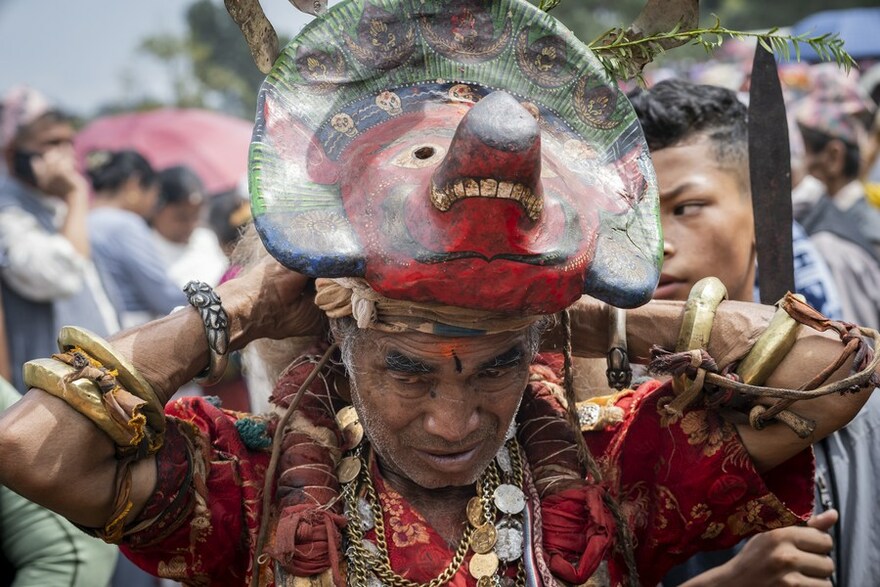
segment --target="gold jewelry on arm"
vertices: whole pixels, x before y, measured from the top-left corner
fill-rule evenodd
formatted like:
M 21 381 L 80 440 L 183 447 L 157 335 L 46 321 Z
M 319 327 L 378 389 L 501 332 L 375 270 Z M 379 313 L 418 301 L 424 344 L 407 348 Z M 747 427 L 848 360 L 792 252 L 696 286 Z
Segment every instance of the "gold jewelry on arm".
M 773 316 L 765 331 L 761 335 L 749 352 L 736 368 L 736 372 L 745 384 L 763 385 L 776 368 L 782 361 L 796 342 L 799 326 L 798 322 L 791 317 L 787 311 L 780 307 Z M 796 293 L 795 298 L 803 302 L 806 298 Z
M 131 394 L 145 401 L 148 407 L 144 412 L 148 422 L 153 431 L 160 434 L 164 433 L 165 427 L 164 407 L 151 385 L 140 374 L 130 361 L 115 350 L 110 343 L 99 336 L 85 329 L 71 326 L 66 326 L 61 329 L 58 338 L 58 345 L 62 353 L 73 351 L 78 349 L 84 352 L 91 360 L 94 365 L 108 368 L 112 370 L 121 387 Z
M 117 413 L 110 412 L 105 405 L 104 395 L 93 380 L 75 377 L 79 370 L 56 359 L 37 359 L 24 364 L 24 381 L 28 386 L 39 388 L 60 399 L 90 420 L 111 438 L 117 447 L 136 447 L 143 438 L 146 418 L 140 413 L 146 402 L 132 396 L 134 402 L 125 402 L 131 405 L 131 416 L 127 422 L 121 422 Z
M 716 277 L 707 277 L 698 281 L 692 288 L 685 306 L 684 314 L 676 347 L 676 352 L 693 351 L 691 362 L 693 367 L 698 367 L 702 362 L 702 352 L 708 345 L 717 308 L 728 295 L 725 285 Z M 693 379 L 685 373 L 673 376 L 673 388 L 676 397 L 664 408 L 672 417 L 681 417 L 685 409 L 697 399 L 704 385 L 705 370 L 699 369 Z
M 117 464 L 113 510 L 104 527 L 99 529 L 82 529 L 111 543 L 118 543 L 123 537 L 127 519 L 134 506 L 131 499 L 132 483 L 131 466 L 140 459 L 157 452 L 163 444 L 166 425 L 162 404 L 150 385 L 126 359 L 117 353 L 107 341 L 84 329 L 64 327 L 59 336 L 60 352 L 49 359 L 40 359 L 24 363 L 24 381 L 28 386 L 38 388 L 62 400 L 91 421 L 110 438 L 116 447 Z
M 780 308 L 791 316 L 794 321 L 821 332 L 831 330 L 837 334 L 843 346 L 841 353 L 818 374 L 795 389 L 768 387 L 741 381 L 739 376 L 725 369 L 720 371 L 714 359 L 704 350 L 672 352 L 654 346 L 651 360 L 649 371 L 693 378 L 695 383 L 706 386 L 706 405 L 712 407 L 718 407 L 735 402 L 737 408 L 747 411 L 748 423 L 758 431 L 773 419 L 785 423 L 801 438 L 808 438 L 816 428 L 816 422 L 786 409 L 795 402 L 840 393 L 853 393 L 880 384 L 877 370 L 880 365 L 880 354 L 875 354 L 873 349 L 880 345 L 880 334 L 875 330 L 828 319 L 789 292 L 780 302 Z M 775 355 L 784 355 L 786 337 L 772 330 L 766 336 L 764 348 Z M 673 417 L 679 415 L 696 397 L 683 401 L 684 395 L 678 395 L 665 407 Z M 851 363 L 849 376 L 831 383 L 824 383 L 847 363 Z M 761 399 L 777 401 L 764 405 L 754 403 Z M 773 370 L 761 365 L 759 371 L 769 373 Z M 780 332 L 786 331 L 785 322 L 780 319 L 782 325 Z M 782 360 L 777 356 L 773 368 Z

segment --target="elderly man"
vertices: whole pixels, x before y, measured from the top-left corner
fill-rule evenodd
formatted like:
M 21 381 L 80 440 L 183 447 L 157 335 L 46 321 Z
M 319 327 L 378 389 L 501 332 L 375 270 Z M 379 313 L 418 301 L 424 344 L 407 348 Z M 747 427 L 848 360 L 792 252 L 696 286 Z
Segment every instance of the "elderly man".
M 263 87 L 252 155 L 251 187 L 256 224 L 268 252 L 289 270 L 267 257 L 214 292 L 194 283 L 187 288 L 193 306 L 105 342 L 86 332 L 66 328 L 60 335 L 61 354 L 28 365 L 28 380 L 37 387 L 2 417 L 0 448 L 1 482 L 125 547 L 130 557 L 156 574 L 196 584 L 239 585 L 452 585 L 655 584 L 669 566 L 701 548 L 724 547 L 755 531 L 796 523 L 810 514 L 812 474 L 810 442 L 844 425 L 867 399 L 867 392 L 800 401 L 781 414 L 801 435 L 751 409 L 751 422 L 727 423 L 712 406 L 739 399 L 723 392 L 688 398 L 654 382 L 615 400 L 616 425 L 582 436 L 593 415 L 576 413 L 569 371 L 536 354 L 550 315 L 562 313 L 548 343 L 594 357 L 607 351 L 608 306 L 580 295 L 585 292 L 617 306 L 636 307 L 648 301 L 658 280 L 660 243 L 656 182 L 633 110 L 586 50 L 561 25 L 523 1 L 492 2 L 344 4 L 317 20 L 285 50 Z M 164 404 L 180 384 L 222 372 L 224 354 L 260 338 L 278 339 L 314 334 L 314 350 L 290 356 L 273 394 L 274 412 L 257 416 L 223 411 L 200 397 Z M 718 306 L 708 351 L 722 370 L 747 353 L 769 320 L 770 309 L 730 302 Z M 628 312 L 625 334 L 633 356 L 648 356 L 651 342 L 672 349 L 679 332 L 703 331 L 711 321 L 692 314 L 682 330 L 681 303 L 659 302 Z M 803 332 L 786 357 L 765 365 L 771 386 L 799 387 L 840 354 L 837 337 Z M 690 368 L 696 354 L 674 355 L 689 376 L 729 385 L 708 360 Z M 871 351 L 855 336 L 861 378 L 855 386 L 869 384 Z

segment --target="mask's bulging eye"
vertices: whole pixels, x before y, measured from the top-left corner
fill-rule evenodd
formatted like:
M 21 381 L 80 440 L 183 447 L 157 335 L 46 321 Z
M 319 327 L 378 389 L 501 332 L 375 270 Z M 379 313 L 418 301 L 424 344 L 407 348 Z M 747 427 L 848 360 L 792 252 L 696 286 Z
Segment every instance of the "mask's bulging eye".
M 418 159 L 423 160 L 429 159 L 434 155 L 435 151 L 433 147 L 428 146 L 424 146 L 417 149 L 413 152 L 414 157 Z
M 446 151 L 442 146 L 431 144 L 426 145 L 420 145 L 403 152 L 392 160 L 392 164 L 399 167 L 412 169 L 428 167 L 438 164 L 442 159 Z

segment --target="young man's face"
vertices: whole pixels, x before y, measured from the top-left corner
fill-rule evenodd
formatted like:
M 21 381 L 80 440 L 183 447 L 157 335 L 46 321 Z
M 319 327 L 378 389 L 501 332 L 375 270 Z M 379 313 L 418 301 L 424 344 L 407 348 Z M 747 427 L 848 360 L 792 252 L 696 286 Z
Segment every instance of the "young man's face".
M 734 172 L 718 164 L 710 139 L 702 137 L 687 144 L 660 149 L 651 153 L 659 184 L 662 228 L 664 235 L 664 260 L 660 283 L 654 294 L 655 299 L 685 300 L 694 284 L 706 276 L 717 276 L 727 288 L 730 299 L 748 301 L 753 299 L 755 266 L 754 225 L 750 198 L 746 188 Z

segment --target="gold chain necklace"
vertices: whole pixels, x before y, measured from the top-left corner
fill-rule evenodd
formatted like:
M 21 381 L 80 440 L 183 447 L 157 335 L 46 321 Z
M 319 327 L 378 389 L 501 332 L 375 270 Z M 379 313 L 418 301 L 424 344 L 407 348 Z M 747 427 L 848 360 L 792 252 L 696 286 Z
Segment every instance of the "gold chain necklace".
M 500 566 L 498 557 L 492 549 L 496 546 L 497 534 L 495 520 L 498 512 L 491 498 L 503 484 L 501 478 L 502 474 L 517 487 L 522 487 L 523 477 L 520 449 L 514 435 L 498 453 L 507 455 L 501 467 L 494 459 L 477 481 L 477 495 L 468 505 L 468 517 L 469 523 L 449 564 L 437 577 L 426 583 L 417 583 L 399 575 L 391 567 L 381 505 L 363 456 L 366 449 L 361 445 L 355 448 L 351 457 L 345 459 L 350 462 L 356 459 L 359 463 L 357 475 L 343 484 L 342 495 L 345 501 L 349 523 L 346 527 L 349 584 L 359 587 L 376 585 L 376 579 L 383 585 L 394 587 L 438 587 L 447 583 L 458 573 L 470 549 L 475 549 L 470 565 L 471 575 L 478 579 L 478 587 L 500 586 L 504 568 Z M 369 529 L 364 520 L 364 513 L 370 514 L 376 539 L 375 552 L 370 551 L 364 538 L 365 531 Z M 525 586 L 525 572 L 521 552 L 508 561 L 517 560 L 516 586 Z M 520 521 L 519 539 L 521 550 L 522 534 Z M 359 499 L 362 492 L 364 500 Z

